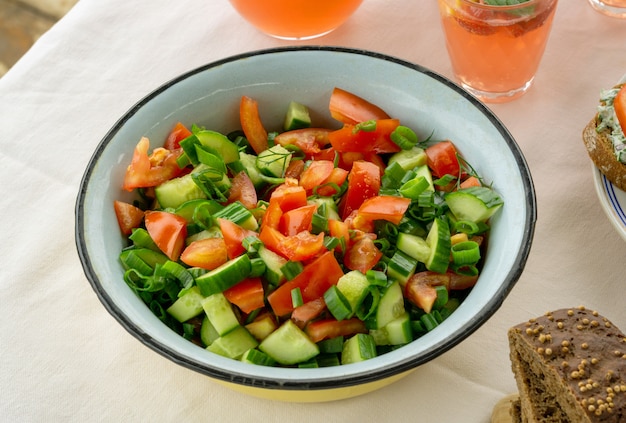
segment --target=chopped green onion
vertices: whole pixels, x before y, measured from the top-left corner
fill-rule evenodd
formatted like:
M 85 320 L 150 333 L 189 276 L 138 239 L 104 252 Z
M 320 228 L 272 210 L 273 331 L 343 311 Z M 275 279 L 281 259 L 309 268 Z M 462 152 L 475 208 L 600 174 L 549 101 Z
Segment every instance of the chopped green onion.
M 137 255 L 137 253 L 133 250 L 127 250 L 120 255 L 120 259 L 126 269 L 130 269 L 134 270 L 140 274 L 147 276 L 151 275 L 153 271 L 153 267 L 149 265 Z
M 403 150 L 409 150 L 417 144 L 418 140 L 417 134 L 410 128 L 402 125 L 399 125 L 390 135 L 391 140 Z
M 380 300 L 380 291 L 378 286 L 370 284 L 365 295 L 357 305 L 356 310 L 356 315 L 360 320 L 365 321 L 373 315 L 377 310 Z
M 381 186 L 385 188 L 395 188 L 399 186 L 404 177 L 407 172 L 398 162 L 394 162 L 388 165 L 383 174 L 381 181 Z
M 312 226 L 311 233 L 316 234 L 318 234 L 324 232 L 328 232 L 328 220 L 324 215 L 316 213 L 314 213 L 311 220 L 312 220 Z
M 303 300 L 301 291 L 299 287 L 298 287 L 291 289 L 291 293 L 292 303 L 293 308 L 296 308 L 302 305 L 303 305 Z
M 454 272 L 460 275 L 469 276 L 476 276 L 480 273 L 475 265 L 464 265 L 460 266 L 455 264 L 456 263 L 451 263 L 450 265 L 450 269 Z
M 454 231 L 464 233 L 468 235 L 473 235 L 479 232 L 479 226 L 474 222 L 466 220 L 461 220 L 454 223 Z
M 429 183 L 427 179 L 423 176 L 418 176 L 406 182 L 400 187 L 399 191 L 402 196 L 414 200 L 418 200 L 421 193 L 425 191 L 429 187 Z
M 320 354 L 319 356 L 315 357 L 316 362 L 317 362 L 319 367 L 331 367 L 340 365 L 341 363 L 337 353 L 333 353 L 335 354 Z
M 196 144 L 195 147 L 196 151 L 196 155 L 200 163 L 207 165 L 212 168 L 222 173 L 226 173 L 227 171 L 226 165 L 222 159 L 216 155 L 214 150 L 208 147 L 201 144 Z
M 247 252 L 250 253 L 256 253 L 263 244 L 263 243 L 258 237 L 254 235 L 252 235 L 245 237 L 242 241 L 242 245 Z
M 256 258 L 251 258 L 250 262 L 251 266 L 251 269 L 249 277 L 251 278 L 255 277 L 259 277 L 263 275 L 266 269 L 266 265 L 265 263 L 261 258 L 255 257 Z
M 432 331 L 439 324 L 436 319 L 433 315 L 432 313 L 428 313 L 426 314 L 425 314 L 420 317 L 420 321 L 424 327 L 427 331 Z
M 452 259 L 454 263 L 459 266 L 470 265 L 476 264 L 481 258 L 479 245 L 474 241 L 465 241 L 452 245 L 451 249 Z
M 220 189 L 219 184 L 226 175 L 214 169 L 208 169 L 204 171 L 196 173 L 191 173 L 192 180 L 196 183 L 208 198 L 216 200 L 219 202 L 224 202 L 228 199 Z
M 301 262 L 293 261 L 287 261 L 280 269 L 287 280 L 291 280 L 295 278 L 299 274 L 303 271 L 304 267 Z
M 324 294 L 324 300 L 331 314 L 338 320 L 343 320 L 349 317 L 352 313 L 350 305 L 348 301 L 343 294 L 337 287 L 336 285 L 332 285 Z
M 452 175 L 448 174 L 446 174 L 440 178 L 433 181 L 434 184 L 438 186 L 443 187 L 447 185 L 453 181 L 456 180 L 456 177 Z
M 332 338 L 323 340 L 317 343 L 320 350 L 320 353 L 324 354 L 325 353 L 339 353 L 342 351 L 344 340 L 343 336 L 339 336 Z
M 167 273 L 180 282 L 183 289 L 191 287 L 195 282 L 193 277 L 189 271 L 179 263 L 169 260 L 161 266 L 162 270 Z
M 434 287 L 437 297 L 434 303 L 433 304 L 433 308 L 437 310 L 443 307 L 448 301 L 449 296 L 448 295 L 448 290 L 445 286 L 441 285 L 439 285 Z
M 325 236 L 324 239 L 324 245 L 328 251 L 333 250 L 338 247 L 342 245 L 342 241 L 344 241 L 344 246 L 345 244 L 345 240 L 337 238 L 338 237 Z
M 373 270 L 368 270 L 365 275 L 369 284 L 371 285 L 384 287 L 387 286 L 388 281 L 386 273 L 381 271 Z
M 148 248 L 156 251 L 160 251 L 148 233 L 146 229 L 140 228 L 134 228 L 129 238 L 133 243 L 135 247 L 140 248 Z
M 367 120 L 369 121 L 361 122 L 356 124 L 353 129 L 353 133 L 356 133 L 360 131 L 367 132 L 372 132 L 376 130 L 377 124 L 376 120 Z

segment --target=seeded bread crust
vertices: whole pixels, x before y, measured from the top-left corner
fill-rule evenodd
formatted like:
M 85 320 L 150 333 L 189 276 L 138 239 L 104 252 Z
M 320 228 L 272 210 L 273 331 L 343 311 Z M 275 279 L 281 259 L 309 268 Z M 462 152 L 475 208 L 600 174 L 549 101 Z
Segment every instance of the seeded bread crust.
M 580 307 L 554 311 L 511 328 L 508 333 L 512 369 L 515 376 L 520 398 L 520 422 L 525 423 L 589 423 L 593 422 L 614 423 L 626 421 L 626 336 L 607 319 L 596 312 Z
M 597 113 L 592 120 L 587 124 L 583 130 L 582 136 L 584 144 L 591 159 L 603 175 L 614 185 L 620 189 L 626 192 L 626 166 L 618 161 L 615 157 L 612 143 L 610 137 L 610 132 L 606 128 L 599 132 L 597 130 L 598 118 Z

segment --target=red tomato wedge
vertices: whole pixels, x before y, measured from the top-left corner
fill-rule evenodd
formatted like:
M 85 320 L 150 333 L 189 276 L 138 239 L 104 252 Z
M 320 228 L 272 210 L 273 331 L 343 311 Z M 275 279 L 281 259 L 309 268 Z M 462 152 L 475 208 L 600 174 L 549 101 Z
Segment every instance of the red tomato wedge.
M 257 101 L 247 96 L 242 96 L 240 104 L 240 121 L 242 129 L 252 149 L 258 154 L 268 148 L 268 135 L 266 130 L 264 127 L 260 118 Z
M 614 100 L 614 109 L 619 123 L 623 132 L 626 134 L 626 83 L 620 89 Z
M 388 119 L 389 115 L 379 107 L 352 93 L 336 87 L 332 92 L 329 103 L 329 110 L 332 117 L 341 122 L 349 124 L 354 124 L 371 120 Z
M 116 200 L 114 202 L 114 209 L 119 226 L 124 235 L 130 235 L 133 229 L 139 227 L 144 217 L 144 211 L 128 203 Z
M 242 311 L 247 314 L 264 306 L 264 291 L 262 282 L 260 278 L 248 278 L 222 292 L 229 302 L 235 305 Z
M 385 220 L 395 224 L 399 224 L 412 201 L 408 198 L 392 196 L 376 196 L 366 199 L 359 208 L 357 216 L 368 221 L 381 220 Z
M 212 270 L 227 262 L 229 258 L 226 244 L 223 238 L 207 238 L 191 242 L 186 248 L 185 248 L 180 256 L 181 261 L 191 267 L 197 267 L 208 270 Z
M 478 178 L 474 176 L 471 176 L 467 178 L 459 185 L 461 189 L 465 188 L 474 187 L 478 187 L 483 186 Z
M 317 195 L 326 196 L 331 196 L 337 194 L 339 186 L 340 188 L 347 178 L 349 172 L 347 170 L 340 168 L 334 168 L 330 174 L 327 179 L 324 180 L 322 186 L 318 186 L 314 191 Z M 336 184 L 337 188 L 335 188 Z
M 295 185 L 282 184 L 273 191 L 270 198 L 270 203 L 275 202 L 279 204 L 280 208 L 283 212 L 306 205 L 307 203 L 307 196 L 306 191 L 303 187 Z
M 291 315 L 291 320 L 302 329 L 306 326 L 307 323 L 316 318 L 320 316 L 326 309 L 326 304 L 323 298 L 318 298 L 295 308 Z
M 172 261 L 177 261 L 183 249 L 187 232 L 186 227 L 187 223 L 184 218 L 175 214 L 162 211 L 147 211 L 145 214 L 145 225 L 149 234 L 155 243 L 164 254 Z
M 168 180 L 180 175 L 183 171 L 178 165 L 176 161 L 182 152 L 180 149 L 172 151 L 161 148 L 155 149 L 150 156 L 148 156 L 149 144 L 149 138 L 142 137 L 135 148 L 131 162 L 126 171 L 123 185 L 123 189 L 130 191 L 136 188 L 140 188 L 155 187 Z
M 314 154 L 318 153 L 326 146 L 330 143 L 327 135 L 333 130 L 324 128 L 304 128 L 285 132 L 284 132 L 276 136 L 274 140 L 277 144 L 284 146 L 296 146 L 306 154 Z
M 378 166 L 372 163 L 363 161 L 358 161 L 353 163 L 352 168 L 348 176 L 348 185 L 347 190 L 339 204 L 341 217 L 345 220 L 353 211 L 358 209 L 365 200 L 378 195 L 380 189 L 381 177 Z
M 287 211 L 281 217 L 279 228 L 282 233 L 287 236 L 291 236 L 303 231 L 310 231 L 312 228 L 312 219 L 314 214 L 317 209 L 317 205 L 311 204 Z
M 323 295 L 331 285 L 336 285 L 343 272 L 332 251 L 328 251 L 317 258 L 305 266 L 302 272 L 290 281 L 286 282 L 270 294 L 268 295 L 267 300 L 277 316 L 284 316 L 292 312 L 294 308 L 292 301 L 291 291 L 296 288 L 300 288 L 304 303 L 323 297 Z
M 316 160 L 309 163 L 309 165 L 302 173 L 299 180 L 299 185 L 309 192 L 321 185 L 328 179 L 335 168 L 333 162 L 328 160 Z
M 163 147 L 169 150 L 175 150 L 181 148 L 179 142 L 193 134 L 185 125 L 180 122 L 176 122 L 178 123 L 172 129 L 167 137 Z
M 257 205 L 257 194 L 254 186 L 248 175 L 245 171 L 241 171 L 232 178 L 231 179 L 231 185 L 229 193 L 228 204 L 237 201 L 241 202 L 247 209 L 254 209 Z
M 437 293 L 434 287 L 437 286 L 444 286 L 449 290 L 450 280 L 451 279 L 449 274 L 440 274 L 435 272 L 425 271 L 414 274 L 407 282 L 404 288 L 404 294 L 407 299 L 427 313 L 431 311 L 433 305 L 437 298 Z
M 242 244 L 243 239 L 249 236 L 257 236 L 256 232 L 244 228 L 229 220 L 218 217 L 217 221 L 225 243 L 228 256 L 231 259 L 237 257 L 245 252 L 245 249 Z
M 280 224 L 281 219 L 283 212 L 278 201 L 270 201 L 262 216 L 261 221 L 261 228 L 269 227 L 274 229 L 278 229 Z
M 364 274 L 369 270 L 371 270 L 380 260 L 383 254 L 375 245 L 373 241 L 370 237 L 364 236 L 351 245 L 344 257 L 344 264 L 351 270 L 357 270 Z
M 279 251 L 287 258 L 292 261 L 306 261 L 318 255 L 327 249 L 324 245 L 324 233 L 320 233 L 315 235 L 306 230 L 307 231 L 302 231 L 294 235 L 288 236 L 283 240 L 282 244 L 279 248 Z
M 425 150 L 427 157 L 427 163 L 432 172 L 436 177 L 440 178 L 447 174 L 457 177 L 459 177 L 461 172 L 456 148 L 451 141 L 443 141 L 430 146 Z
M 375 128 L 371 130 L 359 129 L 358 126 L 346 124 L 343 128 L 332 132 L 328 135 L 331 144 L 336 151 L 341 152 L 370 153 L 391 153 L 400 151 L 401 149 L 398 145 L 391 140 L 391 134 L 400 124 L 399 119 L 384 119 L 375 121 Z
M 342 336 L 346 337 L 360 333 L 368 333 L 365 323 L 357 318 L 352 318 L 350 319 L 338 321 L 333 319 L 323 319 L 312 322 L 306 326 L 305 333 L 310 337 L 312 341 L 316 343 L 323 340 Z

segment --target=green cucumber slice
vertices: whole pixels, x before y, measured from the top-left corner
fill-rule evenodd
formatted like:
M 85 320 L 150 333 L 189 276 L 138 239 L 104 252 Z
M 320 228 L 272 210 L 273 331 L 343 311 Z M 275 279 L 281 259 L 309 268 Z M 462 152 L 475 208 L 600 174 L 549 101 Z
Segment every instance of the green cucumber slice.
M 237 326 L 231 331 L 215 340 L 211 345 L 209 345 L 206 349 L 212 352 L 234 359 L 240 359 L 245 352 L 253 348 L 257 347 L 258 343 L 254 337 L 242 326 Z
M 171 208 L 176 209 L 184 203 L 191 200 L 200 199 L 206 199 L 206 195 L 198 185 L 193 181 L 191 174 L 188 174 L 181 177 L 175 178 L 165 182 L 155 188 L 155 195 L 159 205 L 163 208 Z
M 426 239 L 426 241 L 430 249 L 430 254 L 425 263 L 427 269 L 439 273 L 446 273 L 449 264 L 451 243 L 449 227 L 445 220 L 439 218 L 435 218 Z
M 204 297 L 197 286 L 194 286 L 186 290 L 185 294 L 178 298 L 166 311 L 178 321 L 182 323 L 200 314 L 203 310 L 202 301 Z
M 205 298 L 200 302 L 211 324 L 219 335 L 222 336 L 239 326 L 239 321 L 232 308 L 231 304 L 222 293 L 216 293 Z
M 288 320 L 273 332 L 262 341 L 258 348 L 280 364 L 291 365 L 306 361 L 318 355 L 319 353 L 319 347 L 314 343 L 310 339 L 293 321 Z
M 347 364 L 359 362 L 376 357 L 376 345 L 372 336 L 368 334 L 359 333 L 347 340 L 344 344 L 341 356 L 341 364 Z
M 239 152 L 237 146 L 224 135 L 216 131 L 202 130 L 195 134 L 201 145 L 213 151 L 222 159 L 225 164 L 231 163 L 239 160 Z
M 490 188 L 482 186 L 480 187 L 473 187 L 462 189 L 448 193 L 444 197 L 445 202 L 447 203 L 451 211 L 458 220 L 465 220 L 477 223 L 484 222 L 492 216 L 504 203 L 498 194 Z
M 402 232 L 398 234 L 397 241 L 397 248 L 406 254 L 420 262 L 425 263 L 430 255 L 430 248 L 425 239 L 419 236 Z
M 365 320 L 366 327 L 369 329 L 379 329 L 383 327 L 393 320 L 405 313 L 404 298 L 401 286 L 398 281 L 394 281 L 382 292 L 377 309 L 374 315 Z
M 419 166 L 426 165 L 427 161 L 427 157 L 425 151 L 419 147 L 415 146 L 408 150 L 403 150 L 399 152 L 395 153 L 389 158 L 388 165 L 396 162 L 406 171 L 411 170 Z
M 296 129 L 307 128 L 311 126 L 311 120 L 308 107 L 304 105 L 294 101 L 290 101 L 287 112 L 285 117 L 284 126 L 285 131 L 295 130 Z
M 289 165 L 291 158 L 291 153 L 286 149 L 280 145 L 275 145 L 257 155 L 256 166 L 262 174 L 272 177 L 282 178 L 286 169 Z
M 196 278 L 196 283 L 204 296 L 209 296 L 218 293 L 220 293 L 233 286 L 247 277 L 251 271 L 251 262 L 249 257 L 245 254 L 243 254 L 208 272 Z

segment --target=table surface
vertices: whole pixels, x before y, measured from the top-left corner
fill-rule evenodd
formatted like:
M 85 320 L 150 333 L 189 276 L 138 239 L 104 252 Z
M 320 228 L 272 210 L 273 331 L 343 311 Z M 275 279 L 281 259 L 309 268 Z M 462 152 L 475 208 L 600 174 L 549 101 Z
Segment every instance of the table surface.
M 93 151 L 113 123 L 138 100 L 169 79 L 201 65 L 241 52 L 295 44 L 266 37 L 241 20 L 226 0 L 172 2 L 145 0 L 82 0 L 0 80 L 0 206 L 5 216 L 0 225 L 3 241 L 0 250 L 0 368 L 1 388 L 0 413 L 9 421 L 205 421 L 363 421 L 418 420 L 424 422 L 488 422 L 495 402 L 516 389 L 508 355 L 507 328 L 551 309 L 584 305 L 597 310 L 625 329 L 623 268 L 624 242 L 605 215 L 594 188 L 591 164 L 581 140 L 581 130 L 595 113 L 600 91 L 613 85 L 626 71 L 626 22 L 598 14 L 583 0 L 562 0 L 557 11 L 549 43 L 531 91 L 515 102 L 490 106 L 514 136 L 523 151 L 533 174 L 538 204 L 538 220 L 532 249 L 523 275 L 496 314 L 467 340 L 388 387 L 357 398 L 321 404 L 284 403 L 258 399 L 235 392 L 152 352 L 130 335 L 105 311 L 84 276 L 74 245 L 74 206 L 80 179 Z M 349 21 L 333 33 L 308 43 L 370 49 L 417 63 L 452 78 L 435 1 L 366 0 Z

